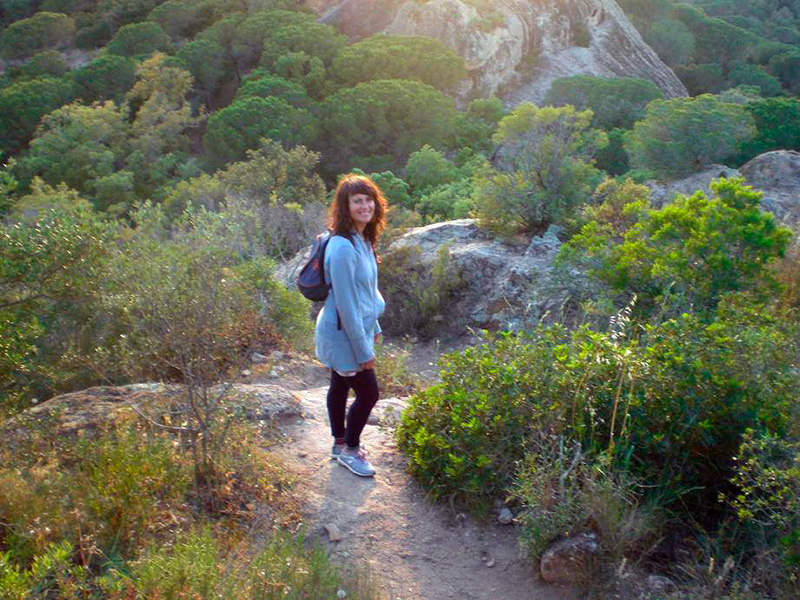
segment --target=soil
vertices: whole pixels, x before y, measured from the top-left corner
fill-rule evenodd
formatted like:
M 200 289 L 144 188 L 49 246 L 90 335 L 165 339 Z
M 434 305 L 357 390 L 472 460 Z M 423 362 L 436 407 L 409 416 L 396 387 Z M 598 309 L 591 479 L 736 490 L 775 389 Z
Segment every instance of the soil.
M 318 375 L 309 381 L 316 387 L 293 390 L 302 403 L 303 416 L 286 425 L 284 442 L 276 449 L 299 475 L 298 491 L 304 503 L 304 521 L 307 534 L 326 545 L 335 563 L 345 567 L 368 568 L 387 598 L 423 600 L 559 600 L 570 597 L 568 591 L 538 582 L 533 564 L 518 547 L 515 525 L 500 525 L 494 514 L 485 522 L 479 522 L 445 504 L 433 504 L 406 471 L 406 459 L 395 444 L 392 429 L 386 425 L 367 425 L 361 439 L 378 474 L 373 478 L 358 478 L 329 457 L 331 441 L 325 404 L 326 388 Z M 413 349 L 409 362 L 414 372 L 428 382 L 435 380 L 435 361 L 440 351 L 455 349 L 457 342 L 444 345 L 433 342 Z M 382 414 L 380 400 L 374 413 Z

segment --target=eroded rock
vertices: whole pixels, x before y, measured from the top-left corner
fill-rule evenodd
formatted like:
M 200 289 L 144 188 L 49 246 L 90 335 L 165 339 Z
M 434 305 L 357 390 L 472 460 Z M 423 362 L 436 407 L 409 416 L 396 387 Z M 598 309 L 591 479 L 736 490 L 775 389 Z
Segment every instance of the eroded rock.
M 766 152 L 756 157 L 741 167 L 740 172 L 753 187 L 764 192 L 762 200 L 762 206 L 775 214 L 777 218 L 797 231 L 800 230 L 800 152 L 785 150 Z
M 543 580 L 549 583 L 572 584 L 579 582 L 585 578 L 589 561 L 599 552 L 600 548 L 597 536 L 594 532 L 582 532 L 560 540 L 551 545 L 542 555 L 540 563 L 540 570 Z
M 469 76 L 459 90 L 459 97 L 503 95 L 511 106 L 523 100 L 541 102 L 555 78 L 582 74 L 603 77 L 636 77 L 654 81 L 668 98 L 688 95 L 685 87 L 647 44 L 614 0 L 547 0 L 536 2 L 524 0 L 504 0 L 479 7 L 465 0 L 310 0 L 310 5 L 319 13 L 321 22 L 334 24 L 354 41 L 381 32 L 397 35 L 419 35 L 437 38 L 465 59 Z

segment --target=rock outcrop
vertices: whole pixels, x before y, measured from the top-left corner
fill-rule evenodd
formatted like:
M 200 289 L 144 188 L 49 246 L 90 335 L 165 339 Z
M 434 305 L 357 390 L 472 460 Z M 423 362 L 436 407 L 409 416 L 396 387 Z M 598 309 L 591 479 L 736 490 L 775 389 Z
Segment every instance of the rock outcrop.
M 753 187 L 764 192 L 762 200 L 762 206 L 775 214 L 777 218 L 796 231 L 800 231 L 800 153 L 794 151 L 780 150 L 765 153 L 757 156 L 740 168 L 740 172 Z
M 413 229 L 394 242 L 390 247 L 387 254 L 408 246 L 420 249 L 417 259 L 423 265 L 431 265 L 436 260 L 438 249 L 446 244 L 449 248 L 451 267 L 466 283 L 459 291 L 453 303 L 448 307 L 446 327 L 456 334 L 463 333 L 467 327 L 494 330 L 516 330 L 531 326 L 546 314 L 556 314 L 567 298 L 552 285 L 553 260 L 561 244 L 556 234 L 556 228 L 551 228 L 543 237 L 534 237 L 526 247 L 508 244 L 492 238 L 477 228 L 475 220 L 464 219 L 440 223 Z
M 479 229 L 473 219 L 460 219 L 412 229 L 391 244 L 384 256 L 406 247 L 417 248 L 419 253 L 414 253 L 414 259 L 424 268 L 433 265 L 440 247 L 448 245 L 452 267 L 465 283 L 460 289 L 453 304 L 448 308 L 444 334 L 462 335 L 468 328 L 493 330 L 520 329 L 533 325 L 546 314 L 556 315 L 566 300 L 566 294 L 552 285 L 553 260 L 561 244 L 557 236 L 557 228 L 553 227 L 541 237 L 534 237 L 527 246 L 510 244 L 494 239 Z M 275 277 L 289 288 L 294 290 L 297 274 L 308 256 L 309 249 L 305 249 L 276 269 Z M 391 310 L 391 298 L 387 298 L 387 310 Z
M 470 79 L 458 90 L 461 98 L 495 94 L 505 98 L 511 106 L 523 100 L 540 103 L 556 78 L 582 74 L 604 77 L 636 77 L 650 80 L 657 84 L 668 98 L 688 95 L 685 86 L 645 42 L 614 0 L 501 0 L 481 6 L 461 0 L 309 0 L 309 5 L 319 13 L 321 21 L 334 24 L 353 40 L 381 32 L 398 35 L 421 35 L 439 39 L 465 59 Z
M 685 178 L 664 183 L 654 182 L 647 183 L 651 190 L 651 202 L 658 207 L 662 206 L 672 200 L 676 194 L 690 195 L 699 189 L 710 195 L 710 182 L 718 178 L 744 177 L 747 183 L 757 190 L 763 193 L 761 204 L 763 208 L 775 214 L 779 221 L 800 233 L 800 152 L 785 150 L 778 150 L 762 154 L 754 158 L 738 170 L 720 165 L 712 165 Z
M 33 407 L 3 422 L 0 426 L 0 435 L 6 444 L 12 445 L 28 439 L 35 430 L 45 431 L 58 437 L 88 436 L 143 414 L 154 415 L 166 412 L 181 401 L 185 390 L 183 386 L 157 383 L 141 383 L 122 386 L 100 386 L 57 396 Z M 271 422 L 298 416 L 302 413 L 300 402 L 292 393 L 278 385 L 237 383 L 227 391 L 228 405 L 234 407 L 248 419 Z M 220 393 L 222 388 L 213 388 L 212 393 Z
M 674 199 L 676 195 L 692 195 L 698 190 L 702 191 L 707 195 L 711 195 L 710 185 L 712 181 L 723 178 L 741 177 L 741 172 L 723 165 L 710 165 L 705 168 L 684 178 L 665 182 L 650 181 L 647 184 L 650 189 L 650 200 L 653 206 L 660 208 Z

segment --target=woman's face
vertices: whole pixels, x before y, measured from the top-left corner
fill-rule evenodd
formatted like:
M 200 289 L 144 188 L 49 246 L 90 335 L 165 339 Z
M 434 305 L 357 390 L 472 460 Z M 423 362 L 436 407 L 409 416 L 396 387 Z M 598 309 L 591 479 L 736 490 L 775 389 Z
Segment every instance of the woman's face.
M 350 216 L 354 224 L 359 231 L 363 231 L 363 228 L 372 220 L 375 213 L 375 200 L 366 194 L 358 193 L 349 195 L 349 208 Z

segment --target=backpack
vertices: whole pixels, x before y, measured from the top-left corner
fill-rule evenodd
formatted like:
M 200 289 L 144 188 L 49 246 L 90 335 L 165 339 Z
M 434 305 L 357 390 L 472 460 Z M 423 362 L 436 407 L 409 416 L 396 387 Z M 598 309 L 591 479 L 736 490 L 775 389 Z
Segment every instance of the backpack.
M 300 271 L 297 280 L 297 287 L 301 294 L 308 299 L 314 301 L 325 301 L 329 293 L 331 285 L 325 282 L 324 266 L 325 252 L 328 244 L 332 235 L 331 231 L 316 235 L 309 258 Z M 351 242 L 355 246 L 354 241 L 348 236 L 343 236 Z

